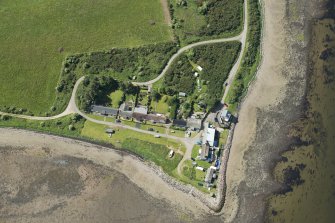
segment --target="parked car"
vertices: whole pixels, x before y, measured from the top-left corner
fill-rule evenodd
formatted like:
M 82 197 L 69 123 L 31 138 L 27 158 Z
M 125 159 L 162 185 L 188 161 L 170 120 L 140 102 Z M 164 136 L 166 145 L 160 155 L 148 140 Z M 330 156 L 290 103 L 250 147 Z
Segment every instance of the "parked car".
M 172 150 L 170 150 L 169 154 L 169 158 L 172 158 L 174 154 L 174 151 Z

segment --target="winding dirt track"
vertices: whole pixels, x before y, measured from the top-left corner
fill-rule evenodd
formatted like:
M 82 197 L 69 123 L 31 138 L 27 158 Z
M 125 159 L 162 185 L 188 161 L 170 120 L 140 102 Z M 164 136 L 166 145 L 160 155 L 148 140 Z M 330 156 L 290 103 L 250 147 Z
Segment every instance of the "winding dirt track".
M 163 70 L 156 78 L 146 82 L 133 82 L 133 84 L 140 86 L 146 86 L 151 85 L 163 78 L 167 71 L 170 67 L 176 58 L 186 51 L 190 49 L 198 46 L 216 43 L 221 43 L 225 42 L 238 41 L 242 44 L 240 53 L 238 59 L 231 70 L 228 77 L 226 81 L 227 85 L 223 97 L 222 101 L 223 101 L 236 74 L 240 65 L 241 61 L 245 51 L 246 39 L 248 27 L 247 1 L 245 0 L 244 3 L 244 22 L 243 31 L 237 36 L 229 38 L 224 38 L 202 41 L 190 44 L 181 48 L 172 56 Z M 68 105 L 64 112 L 54 116 L 46 117 L 33 116 L 13 114 L 10 113 L 0 112 L 0 114 L 5 115 L 27 119 L 34 120 L 41 120 L 39 121 L 51 120 L 63 117 L 70 114 L 77 113 L 81 114 L 87 119 L 93 122 L 99 123 L 102 122 L 88 117 L 81 112 L 79 110 L 76 104 L 75 100 L 75 96 L 79 85 L 84 79 L 84 77 L 80 77 L 77 81 L 72 92 L 72 95 Z M 134 127 L 135 131 L 139 131 L 140 130 Z M 146 133 L 150 133 L 147 130 Z M 123 126 L 124 125 L 118 125 Z

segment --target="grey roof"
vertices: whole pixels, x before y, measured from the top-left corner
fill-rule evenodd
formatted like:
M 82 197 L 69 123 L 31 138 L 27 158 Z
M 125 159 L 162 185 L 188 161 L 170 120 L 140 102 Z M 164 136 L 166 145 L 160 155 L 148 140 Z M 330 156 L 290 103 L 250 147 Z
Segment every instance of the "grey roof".
M 202 145 L 201 153 L 200 155 L 200 159 L 205 160 L 208 155 L 210 147 L 209 143 L 207 141 L 206 143 Z
M 120 111 L 119 113 L 119 117 L 120 116 L 123 118 L 127 119 L 131 119 L 133 116 L 133 112 L 131 111 Z
M 173 125 L 181 127 L 186 127 L 187 123 L 185 120 L 179 119 L 174 119 L 173 121 Z
M 100 106 L 96 105 L 93 105 L 91 109 L 92 112 L 97 112 L 103 115 L 117 115 L 118 113 L 118 109 L 114 109 L 109 107 Z
M 193 128 L 200 129 L 201 127 L 201 119 L 188 118 L 187 121 L 187 127 L 191 127 Z
M 129 102 L 125 102 L 120 105 L 119 109 L 122 111 L 132 111 L 133 109 L 133 102 L 131 101 L 127 101 Z
M 147 119 L 154 122 L 161 123 L 165 124 L 167 122 L 167 118 L 165 116 L 161 116 L 154 114 L 148 114 L 147 117 Z
M 215 171 L 213 168 L 208 168 L 207 171 L 205 178 L 205 182 L 207 183 L 211 183 L 213 176 L 213 175 Z
M 142 114 L 147 114 L 148 112 L 148 108 L 145 106 L 138 106 L 134 108 L 134 112 Z
M 138 121 L 142 122 L 147 120 L 147 116 L 149 115 L 145 114 L 134 112 L 133 114 L 133 118 L 137 120 Z

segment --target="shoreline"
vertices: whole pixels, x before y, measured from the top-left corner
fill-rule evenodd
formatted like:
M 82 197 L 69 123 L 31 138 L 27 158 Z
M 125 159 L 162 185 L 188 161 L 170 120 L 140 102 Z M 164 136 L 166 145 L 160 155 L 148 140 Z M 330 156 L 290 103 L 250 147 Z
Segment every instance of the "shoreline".
M 280 153 L 292 142 L 286 138 L 288 123 L 292 120 L 297 119 L 302 109 L 301 104 L 301 92 L 305 91 L 303 80 L 300 85 L 294 86 L 295 81 L 304 79 L 304 72 L 298 69 L 292 72 L 292 62 L 288 64 L 287 60 L 291 59 L 296 62 L 296 53 L 287 58 L 292 42 L 288 42 L 288 37 L 289 27 L 287 27 L 286 12 L 287 6 L 282 2 L 267 2 L 263 0 L 261 3 L 261 8 L 263 13 L 262 20 L 262 31 L 261 52 L 262 58 L 256 74 L 250 85 L 248 92 L 239 107 L 239 123 L 236 128 L 231 154 L 228 164 L 227 184 L 227 196 L 226 204 L 223 209 L 223 217 L 225 221 L 230 222 L 263 222 L 265 218 L 266 202 L 266 197 L 274 191 L 280 190 L 281 185 L 273 180 L 272 170 L 276 162 L 281 161 Z M 292 88 L 296 91 L 292 93 Z M 300 71 L 301 75 L 296 73 Z M 287 106 L 283 108 L 284 103 Z
M 131 181 L 141 188 L 149 193 L 154 197 L 161 199 L 166 199 L 176 204 L 182 208 L 192 212 L 198 218 L 211 212 L 215 205 L 210 200 L 211 198 L 196 189 L 192 186 L 181 183 L 165 173 L 157 166 L 144 160 L 139 156 L 120 150 L 96 144 L 93 142 L 86 142 L 81 140 L 27 130 L 8 128 L 0 128 L 0 139 L 2 146 L 33 149 L 50 148 L 53 154 L 62 155 L 66 155 L 78 158 L 86 159 L 98 164 L 109 167 L 126 176 Z
M 148 169 L 152 172 L 148 174 L 151 178 L 153 173 L 165 183 L 169 187 L 175 191 L 177 190 L 187 197 L 200 204 L 203 214 L 210 213 L 219 215 L 225 203 L 226 187 L 226 173 L 229 156 L 235 125 L 232 125 L 223 153 L 222 160 L 222 167 L 218 176 L 217 196 L 213 198 L 197 189 L 191 185 L 179 181 L 167 174 L 158 166 L 151 162 L 146 161 L 140 156 L 130 151 L 116 148 L 112 145 L 107 143 L 91 141 L 87 139 L 56 135 L 54 134 L 25 129 L 11 128 L 0 128 L 0 141 L 3 147 L 4 146 L 16 148 L 47 147 L 53 149 L 55 149 L 56 142 L 61 142 L 61 151 L 64 142 L 71 146 L 77 145 L 81 146 L 84 151 L 89 152 L 88 149 L 83 149 L 89 147 L 95 150 L 99 150 L 103 153 L 108 151 L 108 152 L 117 157 L 128 157 L 134 161 L 138 162 L 137 166 L 142 166 L 142 168 Z M 149 187 L 145 182 L 139 182 L 137 178 L 132 178 L 133 176 L 128 170 L 116 165 L 115 167 L 112 163 L 106 164 L 105 162 L 104 166 L 110 167 L 124 175 L 131 180 L 135 184 L 149 193 L 152 193 L 153 188 Z M 75 154 L 68 153 L 68 150 L 63 150 L 64 154 L 79 158 L 87 159 L 99 164 L 101 164 L 98 159 L 93 159 L 92 157 L 83 155 L 79 157 Z M 7 136 L 19 135 L 22 141 L 29 141 L 24 134 L 31 136 L 34 142 L 31 144 L 18 141 Z M 175 202 L 177 201 L 174 196 L 165 195 L 165 198 Z M 47 139 L 51 141 L 55 141 L 55 145 L 42 143 Z M 152 195 L 157 198 L 162 199 L 161 194 L 158 195 L 154 193 Z M 42 137 L 41 143 L 37 140 Z M 199 211 L 195 209 L 191 211 Z M 188 205 L 182 205 L 185 207 Z

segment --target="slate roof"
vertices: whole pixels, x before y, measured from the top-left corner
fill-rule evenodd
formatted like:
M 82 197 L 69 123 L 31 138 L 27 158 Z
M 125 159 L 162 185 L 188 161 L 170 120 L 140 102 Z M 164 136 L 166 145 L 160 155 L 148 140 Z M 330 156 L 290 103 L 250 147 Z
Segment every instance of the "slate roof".
M 92 112 L 100 113 L 102 115 L 112 115 L 116 116 L 118 113 L 118 109 L 114 109 L 109 107 L 100 106 L 96 105 L 93 105 L 91 109 Z

